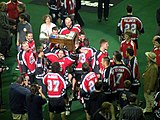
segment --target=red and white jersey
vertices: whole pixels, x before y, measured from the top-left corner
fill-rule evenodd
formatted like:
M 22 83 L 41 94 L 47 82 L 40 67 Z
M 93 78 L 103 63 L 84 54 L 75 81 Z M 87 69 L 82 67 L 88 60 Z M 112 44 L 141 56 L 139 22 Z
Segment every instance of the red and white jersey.
M 79 26 L 75 26 L 75 25 L 70 29 L 66 28 L 68 27 L 63 28 L 60 32 L 61 35 L 65 35 L 70 33 L 71 31 L 76 32 L 79 36 L 80 31 L 81 33 L 81 28 Z
M 63 91 L 66 89 L 66 84 L 62 76 L 59 75 L 61 74 L 55 73 L 48 73 L 44 76 L 43 81 L 43 82 L 47 87 L 48 97 L 51 98 L 58 98 L 64 95 Z
M 29 48 L 32 48 L 30 49 L 35 50 L 35 41 L 33 39 L 32 41 L 28 42 Z
M 76 5 L 75 0 L 64 0 L 64 6 L 68 13 L 68 15 L 75 15 L 75 9 Z
M 49 52 L 50 53 L 45 53 L 46 58 L 51 62 L 53 63 L 58 61 L 58 57 L 57 54 Z
M 126 80 L 130 80 L 131 76 L 131 71 L 130 73 L 129 67 L 128 69 L 125 65 L 121 64 L 116 64 L 118 65 L 113 66 L 110 71 L 109 78 L 109 84 L 110 86 L 112 91 L 115 92 L 118 90 L 124 90 L 124 81 Z
M 95 55 L 94 60 L 93 66 L 94 70 L 96 73 L 100 73 L 102 76 L 104 72 L 105 67 L 104 69 L 104 66 L 102 64 L 102 58 L 104 57 L 108 57 L 108 53 L 106 49 L 105 52 L 103 52 L 99 50 L 98 50 Z
M 131 72 L 131 83 L 132 81 L 134 85 L 135 84 L 134 81 L 135 80 L 139 81 L 140 79 L 140 75 L 139 71 L 138 62 L 136 57 L 133 57 L 129 62 L 128 67 L 130 68 Z
M 36 61 L 33 53 L 31 49 L 27 51 L 23 51 L 22 54 L 22 59 L 24 63 L 32 74 L 33 73 L 35 72 L 36 65 Z
M 18 18 L 19 14 L 17 6 L 20 4 L 22 4 L 22 2 L 18 1 L 14 3 L 12 2 L 11 1 L 11 0 L 5 4 L 7 4 L 7 9 L 8 17 L 11 18 L 15 20 Z
M 125 42 L 127 41 L 125 40 L 121 42 L 120 48 L 120 52 L 122 52 L 122 56 L 126 59 L 127 59 L 126 52 L 127 48 L 132 48 L 134 50 L 134 54 L 136 57 L 137 54 L 136 49 L 136 45 L 131 39 L 129 42 Z
M 87 47 L 82 47 L 81 50 L 81 54 L 80 52 L 79 57 L 77 63 L 76 70 L 82 70 L 82 64 L 86 62 L 90 65 L 92 66 L 93 62 L 93 59 L 94 53 L 92 49 Z
M 153 52 L 156 54 L 156 61 L 158 66 L 160 67 L 160 49 L 158 48 L 154 48 Z
M 36 54 L 36 50 L 35 41 L 33 40 L 29 42 L 28 41 L 29 48 L 31 48 L 34 54 Z
M 123 35 L 121 34 L 124 33 L 128 30 L 130 30 L 132 32 L 132 36 L 131 39 L 133 40 L 137 39 L 137 38 L 139 34 L 139 32 L 142 33 L 144 33 L 143 25 L 140 19 L 137 17 L 130 15 L 126 16 L 125 16 L 121 18 L 118 24 L 117 34 L 119 35 Z
M 74 60 L 69 57 L 65 57 L 61 59 L 59 59 L 58 58 L 57 63 L 58 61 L 61 67 L 61 73 L 63 76 L 65 72 L 67 67 L 70 66 L 71 66 L 72 63 L 76 61 Z
M 95 84 L 98 80 L 98 79 L 97 75 L 93 72 L 89 72 L 89 73 L 85 75 L 82 79 L 82 84 L 81 82 L 80 88 L 86 92 L 86 93 L 90 93 L 95 90 Z

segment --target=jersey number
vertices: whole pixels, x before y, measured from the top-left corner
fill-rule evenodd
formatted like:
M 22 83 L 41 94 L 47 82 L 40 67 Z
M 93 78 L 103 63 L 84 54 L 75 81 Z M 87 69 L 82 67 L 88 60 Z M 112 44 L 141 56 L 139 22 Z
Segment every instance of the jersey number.
M 86 57 L 84 53 L 80 53 L 82 54 L 79 54 L 79 61 L 82 63 L 86 62 Z
M 94 84 L 94 82 L 93 81 L 89 81 L 89 85 L 88 83 L 89 87 L 90 92 L 91 92 L 95 89 Z
M 134 23 L 130 24 L 125 24 L 124 29 L 124 33 L 128 30 L 132 30 L 130 31 L 134 34 L 136 34 L 136 24 Z
M 121 83 L 120 82 L 120 81 L 123 75 L 122 73 L 117 73 L 116 76 L 116 81 L 114 82 L 115 84 L 115 86 Z
M 46 81 L 48 82 L 48 90 L 51 91 L 58 92 L 58 89 L 60 84 L 58 80 L 52 80 L 54 81 L 51 80 Z

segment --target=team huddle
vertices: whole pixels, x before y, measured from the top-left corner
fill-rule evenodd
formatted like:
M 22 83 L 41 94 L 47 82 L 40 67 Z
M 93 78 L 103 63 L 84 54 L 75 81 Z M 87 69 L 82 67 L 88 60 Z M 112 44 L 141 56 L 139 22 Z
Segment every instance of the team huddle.
M 138 94 L 138 90 L 140 85 L 140 77 L 138 68 L 138 64 L 136 56 L 137 54 L 136 49 L 138 49 L 138 35 L 144 32 L 142 22 L 138 18 L 131 15 L 126 15 L 128 16 L 123 17 L 118 24 L 117 30 L 121 43 L 119 51 L 115 51 L 111 57 L 109 55 L 107 51 L 109 46 L 109 42 L 105 39 L 100 39 L 100 47 L 98 51 L 93 47 L 90 46 L 90 41 L 86 37 L 84 32 L 78 24 L 73 24 L 71 18 L 66 17 L 65 22 L 66 27 L 62 28 L 58 33 L 58 28 L 55 26 L 52 27 L 51 36 L 65 35 L 70 33 L 71 31 L 76 33 L 78 39 L 75 43 L 75 51 L 69 51 L 66 47 L 59 44 L 52 44 L 47 40 L 43 40 L 40 47 L 36 50 L 35 41 L 34 43 L 32 31 L 26 34 L 26 40 L 21 42 L 21 47 L 17 56 L 18 63 L 20 71 L 24 78 L 32 84 L 36 82 L 42 87 L 43 94 L 48 96 L 49 104 L 50 119 L 52 119 L 54 115 L 54 112 L 61 113 L 62 119 L 65 119 L 65 111 L 70 111 L 71 104 L 72 100 L 78 99 L 83 104 L 86 114 L 87 119 L 93 118 L 94 110 L 90 113 L 90 97 L 93 91 L 103 88 L 103 91 L 105 95 L 101 100 L 101 104 L 106 101 L 111 102 L 118 100 L 119 102 L 119 97 L 124 99 L 121 99 L 120 106 L 124 106 L 125 97 L 122 93 L 129 88 L 131 93 Z M 132 11 L 132 7 L 128 5 L 127 10 L 130 14 Z
M 89 40 L 79 24 L 75 24 L 71 17 L 65 17 L 62 28 L 59 29 L 52 21 L 53 16 L 47 15 L 44 16 L 44 22 L 40 28 L 40 42 L 41 46 L 37 47 L 33 38 L 32 26 L 29 22 L 29 18 L 24 13 L 19 15 L 19 22 L 17 25 L 17 36 L 16 43 L 18 50 L 17 58 L 18 64 L 17 68 L 23 77 L 24 78 L 18 77 L 17 83 L 21 85 L 30 86 L 31 91 L 25 90 L 24 94 L 31 94 L 31 96 L 27 97 L 28 113 L 29 120 L 43 119 L 42 112 L 42 108 L 34 107 L 38 104 L 34 104 L 30 101 L 39 100 L 39 105 L 44 105 L 48 99 L 49 114 L 50 120 L 54 120 L 54 113 L 61 113 L 61 119 L 66 120 L 66 115 L 70 115 L 72 102 L 74 100 L 79 100 L 82 105 L 83 105 L 87 120 L 99 120 L 118 119 L 118 117 L 122 117 L 124 119 L 129 119 L 128 114 L 124 112 L 123 117 L 115 112 L 123 108 L 130 103 L 128 102 L 134 103 L 136 98 L 133 94 L 137 95 L 141 84 L 137 58 L 138 40 L 138 36 L 144 33 L 143 25 L 141 21 L 138 17 L 132 15 L 132 6 L 128 5 L 126 9 L 127 11 L 127 16 L 122 17 L 119 21 L 116 33 L 119 37 L 120 45 L 119 50 L 112 53 L 108 53 L 109 41 L 105 39 L 99 40 L 99 48 L 98 50 L 91 46 Z M 74 50 L 72 51 L 64 45 L 58 43 L 54 44 L 49 41 L 49 38 L 58 38 L 62 35 L 69 35 L 71 32 L 76 34 L 76 39 L 74 42 Z M 154 59 L 157 59 L 157 64 L 159 65 L 159 55 L 160 51 L 158 47 L 160 46 L 160 37 L 156 36 L 153 40 L 154 46 L 154 51 L 157 56 L 154 54 L 149 52 L 145 54 L 151 62 L 156 62 Z M 14 112 L 15 105 L 13 102 L 14 96 L 14 89 L 16 85 L 12 84 L 10 94 L 10 105 L 13 118 L 18 117 L 18 111 Z M 140 112 L 135 113 L 137 118 L 143 118 L 143 111 L 139 108 Z M 114 110 L 112 103 L 118 104 L 118 108 Z M 34 97 L 38 92 L 42 98 Z M 145 110 L 147 110 L 150 103 L 148 101 Z M 143 73 L 143 78 L 146 78 L 147 73 Z M 147 93 L 152 93 L 152 87 L 149 92 L 147 88 Z M 36 111 L 39 111 L 35 115 L 31 113 Z M 39 85 L 35 85 L 36 82 Z

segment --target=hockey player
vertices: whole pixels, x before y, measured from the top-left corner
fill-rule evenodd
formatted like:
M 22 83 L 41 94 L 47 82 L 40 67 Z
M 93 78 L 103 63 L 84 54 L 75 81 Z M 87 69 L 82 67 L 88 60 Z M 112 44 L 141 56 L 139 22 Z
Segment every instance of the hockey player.
M 104 66 L 102 64 L 102 58 L 104 57 L 108 57 L 108 53 L 107 50 L 109 46 L 108 41 L 104 39 L 101 39 L 100 44 L 100 48 L 96 53 L 94 59 L 93 68 L 95 73 L 96 72 L 98 75 L 99 73 L 99 78 L 102 79 L 102 77 L 104 70 Z
M 88 102 L 90 93 L 94 91 L 95 89 L 95 84 L 98 80 L 98 79 L 97 75 L 93 72 L 90 72 L 89 70 L 90 68 L 88 63 L 86 62 L 82 64 L 83 73 L 82 77 L 82 81 L 80 85 L 80 96 L 83 97 L 84 103 L 84 107 L 86 114 L 86 116 L 87 120 L 90 120 L 90 117 L 87 112 L 88 106 Z
M 130 30 L 132 34 L 131 39 L 136 45 L 136 49 L 138 49 L 138 43 L 137 39 L 138 41 L 138 36 L 142 34 L 143 32 L 144 34 L 144 30 L 143 25 L 141 21 L 138 17 L 134 16 L 133 17 L 132 9 L 132 5 L 127 5 L 126 9 L 127 11 L 127 16 L 122 17 L 119 22 L 117 28 L 117 35 L 119 36 L 119 40 L 122 41 L 123 39 L 123 34 L 128 30 Z
M 52 72 L 47 73 L 44 77 L 43 82 L 47 87 L 49 100 L 49 116 L 51 120 L 55 119 L 54 118 L 54 113 L 61 113 L 61 116 L 62 120 L 65 120 L 65 104 L 64 97 L 66 86 L 65 80 L 63 78 L 60 74 L 60 64 L 57 62 L 56 62 L 52 64 Z
M 111 90 L 113 94 L 116 93 L 117 93 L 117 97 L 118 97 L 120 92 L 124 89 L 124 81 L 126 80 L 130 80 L 131 76 L 131 72 L 130 72 L 129 68 L 128 68 L 123 64 L 121 60 L 122 60 L 122 56 L 121 54 L 117 54 L 115 57 L 116 61 L 116 63 L 111 69 L 109 77 L 109 82 L 111 89 Z
M 19 66 L 20 70 L 20 73 L 24 75 L 26 80 L 29 80 L 31 84 L 34 82 L 35 76 L 35 69 L 36 67 L 35 58 L 32 50 L 30 49 L 27 41 L 23 41 L 25 42 L 22 42 L 22 51 L 19 52 L 17 56 Z

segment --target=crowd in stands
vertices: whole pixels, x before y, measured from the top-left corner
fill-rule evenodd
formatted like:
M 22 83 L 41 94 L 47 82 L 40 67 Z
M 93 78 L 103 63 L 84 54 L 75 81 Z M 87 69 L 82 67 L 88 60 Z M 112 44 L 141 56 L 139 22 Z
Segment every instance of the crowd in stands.
M 30 22 L 30 15 L 26 12 L 26 8 L 25 4 L 17 0 L 10 0 L 9 2 L 0 2 L 0 40 L 1 46 L 0 51 L 5 57 L 9 57 L 8 53 L 13 43 L 11 42 L 14 37 L 17 50 L 17 65 L 16 70 L 18 70 L 21 76 L 17 77 L 16 81 L 10 85 L 9 98 L 9 104 L 13 120 L 43 120 L 44 118 L 42 110 L 42 106 L 47 104 L 48 106 L 49 116 L 50 120 L 54 119 L 55 114 L 61 114 L 61 119 L 66 120 L 66 116 L 72 114 L 71 109 L 72 101 L 77 100 L 83 105 L 87 120 L 114 120 L 118 119 L 133 120 L 144 120 L 144 114 L 154 112 L 157 120 L 160 118 L 159 111 L 160 113 L 160 93 L 155 93 L 159 91 L 160 65 L 160 34 L 157 34 L 152 40 L 154 47 L 152 51 L 145 53 L 148 64 L 147 67 L 142 76 L 144 83 L 144 94 L 146 105 L 144 109 L 138 106 L 137 97 L 141 85 L 138 61 L 136 57 L 137 56 L 138 42 L 138 36 L 144 33 L 143 23 L 140 19 L 132 14 L 132 5 L 127 5 L 126 9 L 127 15 L 121 18 L 118 23 L 116 32 L 119 37 L 120 44 L 119 51 L 115 51 L 111 57 L 108 52 L 109 41 L 105 39 L 99 40 L 99 49 L 97 50 L 92 46 L 83 29 L 84 23 L 78 11 L 81 7 L 77 5 L 79 0 L 73 1 L 75 0 L 51 0 L 47 3 L 50 13 L 43 16 L 43 23 L 40 27 L 40 33 L 39 38 L 40 46 L 36 46 L 33 36 L 32 24 Z M 51 43 L 50 38 L 56 39 L 63 36 L 67 36 L 72 33 L 75 33 L 74 50 L 71 50 L 64 45 Z M 157 21 L 159 24 L 159 15 L 157 10 Z

